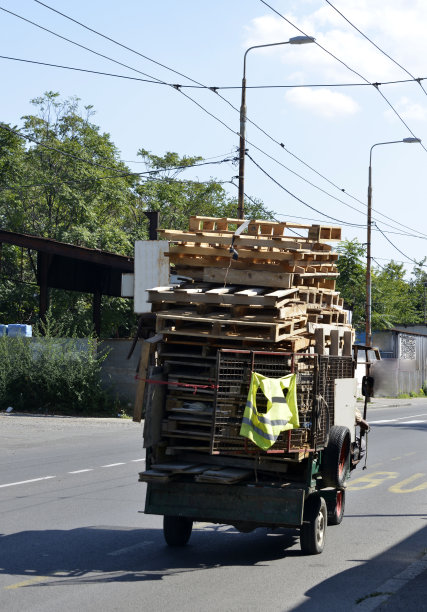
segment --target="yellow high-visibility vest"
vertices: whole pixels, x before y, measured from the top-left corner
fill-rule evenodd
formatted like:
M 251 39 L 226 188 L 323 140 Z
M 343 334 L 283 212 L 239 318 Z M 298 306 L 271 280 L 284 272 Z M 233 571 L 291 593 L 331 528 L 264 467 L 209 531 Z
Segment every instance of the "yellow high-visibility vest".
M 279 435 L 283 431 L 299 427 L 299 423 L 296 390 L 296 375 L 292 374 L 279 378 L 268 378 L 253 371 L 246 405 L 240 431 L 240 435 L 248 438 L 263 450 L 269 449 L 276 441 Z M 256 395 L 259 387 L 268 400 L 266 413 L 258 413 L 256 403 Z

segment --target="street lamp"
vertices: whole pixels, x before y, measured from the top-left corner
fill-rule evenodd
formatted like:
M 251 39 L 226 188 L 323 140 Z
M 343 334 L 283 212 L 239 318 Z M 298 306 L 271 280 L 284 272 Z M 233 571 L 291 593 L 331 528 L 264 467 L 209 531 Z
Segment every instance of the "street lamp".
M 314 37 L 304 36 L 296 36 L 284 42 L 273 43 L 253 46 L 247 49 L 244 55 L 243 69 L 242 88 L 240 114 L 240 128 L 239 151 L 239 165 L 238 218 L 243 220 L 244 216 L 244 175 L 245 155 L 246 133 L 246 57 L 249 51 L 253 49 L 289 44 L 298 45 L 315 42 Z
M 370 149 L 369 171 L 368 194 L 367 227 L 367 257 L 366 280 L 366 334 L 365 345 L 369 347 L 372 343 L 372 338 L 371 317 L 372 313 L 371 278 L 371 251 L 372 199 L 372 152 L 375 146 L 399 143 L 421 143 L 421 139 L 414 137 L 409 137 L 401 140 L 376 143 Z

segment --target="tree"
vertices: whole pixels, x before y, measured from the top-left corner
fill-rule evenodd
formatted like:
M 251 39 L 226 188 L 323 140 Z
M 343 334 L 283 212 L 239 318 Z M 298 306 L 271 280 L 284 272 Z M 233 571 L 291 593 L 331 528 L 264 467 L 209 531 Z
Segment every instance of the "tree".
M 351 240 L 346 240 L 340 243 L 337 249 L 339 256 L 337 266 L 340 275 L 337 281 L 337 290 L 339 290 L 347 308 L 353 311 L 353 324 L 356 329 L 363 329 L 365 322 L 366 280 L 366 269 L 360 258 L 365 255 L 365 247 L 356 239 Z
M 414 323 L 419 324 L 427 324 L 427 265 L 426 267 L 427 258 L 424 258 L 413 267 L 412 276 L 409 283 L 411 299 L 413 304 L 414 318 Z
M 138 153 L 145 162 L 147 169 L 154 173 L 154 178 L 150 179 L 136 187 L 136 192 L 140 195 L 141 202 L 146 209 L 160 212 L 160 220 L 162 228 L 183 229 L 188 229 L 188 220 L 191 215 L 199 215 L 237 218 L 237 198 L 228 197 L 221 183 L 214 179 L 204 182 L 184 180 L 179 180 L 179 176 L 185 169 L 203 160 L 203 157 L 180 157 L 176 152 L 167 152 L 162 158 L 142 148 Z M 245 217 L 250 218 L 272 219 L 272 211 L 267 210 L 261 201 L 253 200 L 245 203 Z
M 4 229 L 47 237 L 77 245 L 101 249 L 126 255 L 133 255 L 134 241 L 148 238 L 146 211 L 160 211 L 162 228 L 186 228 L 189 215 L 237 216 L 237 200 L 226 195 L 223 185 L 213 178 L 205 182 L 189 181 L 180 178 L 184 169 L 204 159 L 199 156 L 181 156 L 172 151 L 160 157 L 142 149 L 138 152 L 152 173 L 146 179 L 132 172 L 120 159 L 119 152 L 108 134 L 104 133 L 91 121 L 95 110 L 90 106 L 81 107 L 78 97 L 62 101 L 58 93 L 48 92 L 32 101 L 37 112 L 23 117 L 23 128 L 0 123 L 0 223 Z M 35 255 L 13 246 L 4 244 L 2 254 L 2 282 L 0 286 L 0 321 L 35 323 L 38 312 Z M 90 296 L 80 293 L 51 290 L 51 311 L 55 317 L 77 333 L 84 335 L 91 329 L 92 305 Z M 104 297 L 103 336 L 131 335 L 136 323 L 131 300 Z M 254 201 L 246 206 L 247 217 L 272 218 L 260 201 Z
M 372 282 L 372 329 L 388 329 L 393 327 L 397 324 L 413 324 L 416 316 L 409 283 L 404 280 L 405 273 L 404 266 L 393 261 L 391 261 L 380 269 L 375 269 Z

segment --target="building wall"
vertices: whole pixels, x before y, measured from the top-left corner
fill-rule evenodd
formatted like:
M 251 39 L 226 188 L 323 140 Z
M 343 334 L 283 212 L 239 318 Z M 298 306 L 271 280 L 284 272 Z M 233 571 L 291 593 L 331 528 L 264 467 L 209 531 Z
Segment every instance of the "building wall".
M 371 370 L 372 375 L 375 379 L 375 397 L 395 397 L 401 393 L 417 392 L 423 387 L 427 377 L 427 336 L 415 335 L 421 332 L 416 332 L 412 335 L 409 331 L 405 333 L 394 331 L 375 333 L 373 337 L 373 344 L 379 348 L 383 357 L 381 361 L 373 363 Z

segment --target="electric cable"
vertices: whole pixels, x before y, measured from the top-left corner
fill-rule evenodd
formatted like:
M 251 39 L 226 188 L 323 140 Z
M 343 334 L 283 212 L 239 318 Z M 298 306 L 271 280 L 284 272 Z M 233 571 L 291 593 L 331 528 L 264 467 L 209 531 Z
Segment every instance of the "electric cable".
M 114 73 L 105 72 L 91 69 L 75 67 L 58 64 L 8 56 L 0 55 L 0 59 L 4 59 L 14 61 L 68 70 L 88 73 L 98 75 L 149 83 L 177 88 L 206 89 L 211 91 L 216 90 L 241 90 L 241 86 L 217 86 L 195 85 L 177 84 L 153 79 L 147 79 Z M 287 89 L 310 88 L 317 88 L 326 87 L 330 88 L 353 87 L 366 87 L 374 85 L 377 86 L 400 84 L 423 81 L 427 79 L 427 77 L 422 77 L 416 78 L 370 83 L 325 83 L 277 85 L 246 85 L 246 89 Z
M 378 230 L 383 236 L 390 244 L 394 248 L 402 255 L 406 258 L 411 262 L 416 264 L 418 266 L 427 268 L 427 265 L 423 264 L 422 264 L 411 258 L 398 248 L 385 234 L 378 226 L 379 225 L 375 224 Z
M 116 170 L 115 168 L 101 165 L 79 157 L 62 150 L 52 147 L 28 135 L 24 135 L 19 132 L 0 122 L 0 128 L 8 131 L 19 137 L 34 143 L 42 147 L 60 154 L 74 159 L 98 168 L 110 170 Z M 173 170 L 177 170 L 208 165 L 214 165 L 235 160 L 237 158 L 229 158 L 219 161 L 202 162 L 195 164 L 191 164 L 178 166 L 168 167 L 145 171 L 146 172 L 133 172 L 117 174 L 115 178 L 130 176 L 139 176 L 147 174 L 155 174 L 164 171 Z
M 153 82 L 163 83 L 162 84 L 170 85 L 171 84 L 169 84 L 159 79 L 156 79 L 156 77 L 151 77 L 151 75 L 148 75 L 134 68 L 120 62 L 118 62 L 112 58 L 109 57 L 103 54 L 99 54 L 98 52 L 92 50 L 85 46 L 79 44 L 54 32 L 53 31 L 43 27 L 38 24 L 16 14 L 1 7 L 0 8 L 5 11 L 9 13 L 42 29 L 71 43 L 81 47 L 89 51 L 101 56 L 114 62 L 124 66 L 130 69 L 155 79 L 157 80 Z M 83 27 L 90 30 L 95 33 L 109 40 L 114 43 L 124 47 L 129 50 L 143 57 L 148 60 L 158 64 L 174 72 L 178 72 L 168 67 L 161 63 L 151 59 L 144 55 L 118 42 L 113 39 L 102 34 L 93 29 L 86 26 L 80 22 L 78 22 L 72 18 L 62 13 L 60 13 L 63 16 L 77 23 Z M 194 103 L 202 110 L 213 118 L 220 122 L 223 126 L 234 134 L 240 135 L 239 134 L 239 133 L 235 131 L 226 124 L 220 119 L 214 115 L 200 104 L 192 98 L 183 92 L 179 89 L 180 86 L 175 85 L 171 85 L 173 87 L 179 91 L 186 97 L 192 101 Z M 199 83 L 193 79 L 192 79 L 181 73 L 177 73 L 200 85 L 207 88 L 208 89 L 214 90 L 216 88 L 208 88 Z M 58 13 L 60 12 L 54 9 L 45 4 L 46 3 L 39 2 L 39 0 L 34 0 L 53 11 Z M 237 110 L 227 99 L 222 96 L 220 96 L 223 100 L 227 102 L 233 109 Z M 283 143 L 280 143 L 274 139 L 273 140 L 283 148 L 289 153 L 291 153 L 284 147 Z M 314 185 L 308 181 L 303 177 L 302 177 L 296 173 L 295 173 L 300 179 L 305 181 L 312 185 Z M 258 126 L 255 126 L 259 129 L 267 136 L 271 138 L 271 136 L 266 133 L 263 129 Z M 265 154 L 265 152 L 263 151 L 258 147 L 248 141 L 247 142 Z M 278 163 L 280 163 L 279 161 L 274 158 L 270 156 L 269 157 Z M 294 172 L 288 168 L 284 167 L 289 171 Z M 294 157 L 300 161 L 298 157 L 294 155 Z M 345 192 L 345 190 L 339 189 L 343 192 Z M 410 227 L 411 231 L 415 231 L 417 230 L 412 230 Z M 248 119 L 252 124 L 253 122 Z M 371 84 L 368 81 L 367 84 Z M 335 197 L 333 196 L 329 196 L 333 198 Z M 397 223 L 400 225 L 399 221 Z M 326 193 L 328 192 L 323 192 Z M 381 214 L 383 213 L 378 213 Z
M 187 79 L 201 87 L 209 89 L 217 93 L 218 87 L 209 87 L 190 77 L 162 63 L 139 52 L 128 46 L 123 44 L 108 36 L 67 15 L 48 5 L 40 0 L 35 0 L 35 2 L 56 13 L 86 29 L 117 45 L 137 55 Z M 327 192 L 292 170 L 284 166 L 288 171 L 293 173 L 301 179 L 334 199 L 336 199 L 345 205 L 349 206 L 351 208 L 355 208 L 332 195 Z M 292 153 L 287 150 L 285 146 L 274 138 L 258 125 L 248 118 L 247 121 L 253 125 L 274 142 L 283 148 L 287 153 L 292 155 Z M 225 98 L 219 94 L 218 94 L 220 98 L 232 107 L 235 111 L 239 112 L 240 111 Z M 373 85 L 363 77 L 359 75 L 365 83 L 365 85 Z M 367 205 L 359 200 L 355 199 L 360 203 L 366 207 Z M 408 227 L 407 228 L 414 232 L 422 233 Z M 298 157 L 293 156 L 299 161 L 303 163 Z M 373 84 L 378 88 L 378 83 Z M 383 217 L 382 213 L 377 212 Z M 389 220 L 394 221 L 393 219 L 389 218 Z M 409 75 L 414 79 L 413 75 Z M 395 221 L 400 225 L 400 222 Z M 259 150 L 264 153 L 260 148 Z M 339 189 L 335 184 L 334 186 Z M 344 190 L 340 189 L 343 193 Z
M 379 51 L 407 74 L 415 81 L 419 84 L 425 95 L 427 95 L 427 92 L 424 88 L 421 82 L 422 79 L 414 77 L 414 75 L 392 57 L 387 53 L 365 34 L 328 0 L 325 0 L 330 7 L 334 10 L 352 27 L 370 43 Z
M 39 2 L 39 0 L 35 0 L 35 1 L 49 9 L 55 12 L 102 37 L 107 39 L 115 44 L 125 48 L 130 51 L 154 63 L 158 64 L 167 69 L 178 74 L 207 89 L 215 90 L 218 88 L 208 88 L 204 85 L 187 76 L 180 73 L 171 68 L 160 63 L 155 60 L 128 47 L 101 33 L 62 13 L 42 2 Z M 235 132 L 220 119 L 211 113 L 191 97 L 184 94 L 185 93 L 179 90 L 180 86 L 176 85 L 172 85 L 158 79 L 155 81 L 151 81 L 151 82 L 168 85 L 172 86 L 198 106 L 208 114 L 212 117 L 221 122 L 220 123 L 234 134 Z M 287 169 L 288 171 L 293 173 L 301 179 L 316 188 L 319 189 L 334 199 L 338 199 L 333 196 L 324 190 L 316 186 L 305 178 L 300 175 L 282 164 L 277 160 L 269 155 L 269 157 Z M 293 155 L 289 150 L 287 150 L 283 143 L 280 143 L 259 126 L 247 117 L 247 120 L 274 142 L 283 148 L 289 154 Z M 227 99 L 222 96 L 218 94 L 220 98 L 229 104 L 235 111 L 239 112 L 237 108 L 232 105 Z M 50 33 L 57 35 L 56 33 L 30 21 L 31 24 L 41 27 Z M 256 148 L 261 152 L 265 154 L 263 150 L 257 147 L 249 141 L 246 141 L 250 144 Z M 75 43 L 69 39 L 65 38 L 68 42 L 82 46 L 78 43 Z M 302 163 L 306 163 L 296 156 L 294 155 L 296 159 Z M 114 61 L 116 61 L 110 57 L 103 55 L 101 56 Z M 124 64 L 121 64 L 133 70 L 140 71 L 128 66 Z M 351 208 L 354 208 L 352 207 L 341 200 L 338 200 Z M 343 192 L 346 190 L 341 189 L 337 186 L 332 183 L 332 184 Z M 93 51 L 87 47 L 83 47 L 85 50 Z M 356 198 L 355 199 L 365 206 L 367 206 Z M 406 228 L 412 231 L 418 231 L 411 228 Z M 14 13 L 10 13 L 18 17 L 21 17 Z M 311 167 L 306 164 L 305 165 L 314 171 Z M 321 175 L 323 179 L 326 178 Z M 27 21 L 25 18 L 21 18 Z M 383 213 L 377 213 L 381 215 Z M 59 35 L 62 39 L 63 37 Z M 93 52 L 97 54 L 97 52 Z M 398 224 L 400 223 L 396 221 Z
M 392 104 L 383 93 L 380 89 L 378 83 L 372 83 L 373 86 L 400 121 L 414 138 L 416 138 L 415 134 Z M 316 41 L 313 42 L 325 52 L 341 64 L 350 71 L 355 74 L 368 84 L 370 82 L 362 75 Z M 309 36 L 307 34 L 283 15 L 264 0 L 259 0 L 261 2 L 298 31 L 305 36 Z M 422 148 L 427 154 L 427 149 L 424 144 L 420 142 Z
M 346 222 L 326 214 L 321 211 L 310 205 L 300 198 L 294 194 L 275 179 L 263 168 L 246 152 L 246 157 L 248 157 L 256 167 L 278 186 L 295 199 L 312 210 L 327 218 L 337 222 L 344 225 L 355 227 L 365 227 L 364 225 L 358 224 L 354 224 Z

